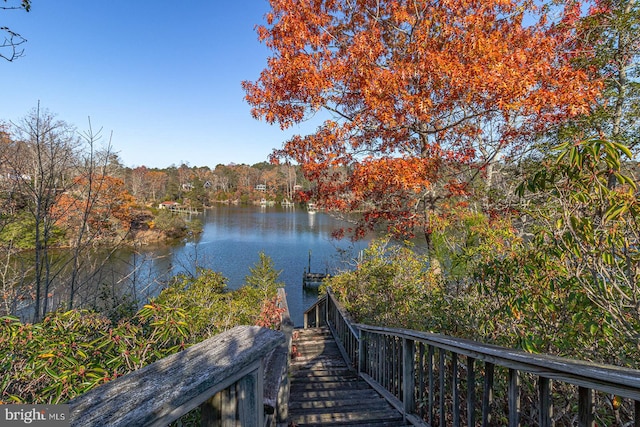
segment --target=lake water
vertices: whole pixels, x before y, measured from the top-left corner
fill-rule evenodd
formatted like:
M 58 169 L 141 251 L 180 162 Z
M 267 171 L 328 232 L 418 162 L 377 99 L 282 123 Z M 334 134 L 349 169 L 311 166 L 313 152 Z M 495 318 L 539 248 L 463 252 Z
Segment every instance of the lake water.
M 284 283 L 292 319 L 296 325 L 302 325 L 304 312 L 317 298 L 317 287 L 302 288 L 302 277 L 304 270 L 310 266 L 312 272 L 335 274 L 339 271 L 349 269 L 360 250 L 366 247 L 368 239 L 353 243 L 346 239 L 338 241 L 331 238 L 332 231 L 350 224 L 321 212 L 311 214 L 301 209 L 274 207 L 241 207 L 221 205 L 207 210 L 202 214 L 194 217 L 203 222 L 203 232 L 196 240 L 172 247 L 143 247 L 129 260 L 129 264 L 136 265 L 135 276 L 130 279 L 134 285 L 138 299 L 156 295 L 162 286 L 163 278 L 183 272 L 194 272 L 197 266 L 211 269 L 220 273 L 228 279 L 228 287 L 234 289 L 243 285 L 245 277 L 250 274 L 249 268 L 254 266 L 259 259 L 259 253 L 263 252 L 272 259 L 277 270 L 281 270 L 280 281 Z

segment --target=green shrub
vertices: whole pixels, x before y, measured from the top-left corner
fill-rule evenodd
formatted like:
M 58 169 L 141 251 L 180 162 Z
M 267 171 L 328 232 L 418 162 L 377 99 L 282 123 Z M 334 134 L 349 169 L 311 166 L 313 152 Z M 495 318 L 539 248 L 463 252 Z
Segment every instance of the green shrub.
M 261 254 L 259 262 L 247 278 L 248 285 L 234 291 L 227 290 L 225 277 L 210 270 L 200 269 L 195 276 L 179 276 L 156 298 L 132 316 L 113 323 L 107 316 L 86 310 L 50 313 L 40 324 L 24 324 L 14 317 L 0 317 L 0 403 L 43 403 L 52 404 L 64 402 L 101 384 L 147 365 L 225 330 L 241 324 L 259 324 L 263 326 L 273 326 L 274 314 L 278 312 L 274 305 L 278 275 L 269 258 Z
M 183 218 L 179 215 L 175 215 L 167 210 L 160 210 L 153 222 L 153 228 L 163 232 L 168 238 L 180 238 L 185 236 L 188 228 Z
M 0 246 L 11 245 L 16 248 L 21 249 L 31 249 L 35 248 L 35 220 L 31 217 L 27 215 L 23 215 L 10 221 L 0 229 Z M 64 242 L 65 233 L 59 227 L 52 227 L 51 233 L 47 242 L 49 246 L 55 246 Z

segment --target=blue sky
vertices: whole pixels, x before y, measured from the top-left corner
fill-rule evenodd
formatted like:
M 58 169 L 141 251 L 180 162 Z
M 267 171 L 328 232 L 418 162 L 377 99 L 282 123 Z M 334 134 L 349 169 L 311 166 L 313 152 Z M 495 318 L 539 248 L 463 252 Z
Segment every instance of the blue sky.
M 308 133 L 314 129 L 309 122 L 282 133 L 278 126 L 271 126 L 252 118 L 240 84 L 242 80 L 257 80 L 270 52 L 257 39 L 254 26 L 262 23 L 269 6 L 267 0 L 191 0 L 183 2 L 160 0 L 34 0 L 31 12 L 0 10 L 0 26 L 6 25 L 26 38 L 25 56 L 13 62 L 0 61 L 0 121 L 18 121 L 40 102 L 40 106 L 83 131 L 87 131 L 89 116 L 94 129 L 103 128 L 103 141 L 113 132 L 112 145 L 125 166 L 164 167 L 186 163 L 192 166 L 213 166 L 232 162 L 251 164 L 267 160 L 268 154 L 294 133 Z

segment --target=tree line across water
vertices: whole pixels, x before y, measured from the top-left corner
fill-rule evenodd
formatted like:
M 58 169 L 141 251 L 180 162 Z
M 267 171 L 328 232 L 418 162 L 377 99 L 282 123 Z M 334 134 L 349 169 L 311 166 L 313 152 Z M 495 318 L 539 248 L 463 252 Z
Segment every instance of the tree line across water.
M 303 181 L 298 168 L 291 166 L 276 166 L 265 162 L 254 165 L 218 165 L 213 169 L 206 167 L 172 166 L 164 169 L 130 168 L 123 166 L 102 134 L 90 128 L 83 132 L 38 107 L 29 113 L 19 123 L 2 125 L 0 136 L 0 231 L 2 291 L 1 311 L 7 314 L 15 313 L 18 306 L 26 301 L 33 301 L 35 305 L 33 320 L 38 321 L 47 311 L 61 307 L 72 308 L 78 306 L 78 291 L 100 275 L 106 260 L 118 248 L 181 239 L 200 231 L 198 220 L 189 220 L 163 207 L 162 203 L 171 202 L 182 209 L 199 211 L 216 203 L 251 204 L 262 200 L 300 202 L 304 201 Z M 67 299 L 50 306 L 48 295 L 59 285 L 68 288 Z M 96 261 L 96 248 L 102 248 L 102 261 Z M 121 276 L 111 282 L 122 281 Z

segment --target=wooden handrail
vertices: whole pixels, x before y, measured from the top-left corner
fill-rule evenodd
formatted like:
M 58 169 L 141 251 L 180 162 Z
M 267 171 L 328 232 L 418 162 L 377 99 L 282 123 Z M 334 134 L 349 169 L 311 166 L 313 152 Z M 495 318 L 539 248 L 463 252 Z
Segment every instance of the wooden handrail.
M 327 295 L 330 302 L 330 306 L 332 307 L 328 312 L 334 311 L 339 314 L 343 320 L 344 318 L 345 326 L 348 330 L 354 337 L 358 337 L 359 333 L 357 325 L 353 321 L 349 313 L 339 301 L 331 289 L 332 288 L 327 288 Z
M 168 357 L 102 385 L 76 398 L 69 402 L 71 426 L 156 426 L 165 425 L 201 405 L 203 417 L 215 424 L 224 419 L 238 419 L 240 425 L 262 427 L 264 423 L 263 392 L 263 359 L 275 349 L 286 342 L 285 333 L 255 326 L 238 326 Z
M 505 401 L 508 408 L 508 426 L 520 426 L 522 411 L 520 406 L 521 378 L 523 373 L 534 378 L 537 389 L 537 424 L 541 426 L 553 426 L 552 381 L 577 386 L 575 418 L 579 426 L 595 426 L 594 392 L 602 392 L 630 400 L 630 406 L 635 413 L 633 426 L 640 427 L 640 371 L 626 368 L 516 350 L 443 335 L 397 328 L 386 328 L 354 323 L 329 289 L 326 295 L 304 314 L 324 311 L 323 323 L 315 326 L 328 326 L 347 360 L 356 365 L 360 376 L 379 392 L 414 425 L 463 425 L 463 415 L 468 426 L 491 425 L 498 366 L 505 370 Z
M 279 425 L 286 424 L 288 416 L 288 406 L 290 383 L 288 374 L 294 325 L 291 320 L 284 288 L 278 288 L 278 308 L 282 309 L 280 329 L 286 340 L 273 350 L 265 359 L 264 402 L 266 416 L 270 418 L 269 425 Z
M 324 295 L 317 300 L 314 304 L 303 313 L 303 328 L 314 327 L 318 327 L 326 325 L 326 307 L 327 297 L 328 296 Z
M 443 335 L 403 329 L 376 327 L 358 324 L 361 331 L 387 335 L 419 342 L 460 355 L 474 358 L 475 360 L 489 362 L 496 365 L 544 376 L 551 379 L 606 392 L 619 396 L 636 400 L 640 400 L 640 371 L 633 369 L 578 360 L 543 354 L 534 354 L 526 352 L 459 338 L 454 338 Z
M 335 296 L 329 287 L 327 290 L 327 307 L 326 309 L 327 325 L 336 339 L 338 347 L 348 365 L 355 369 L 358 367 L 359 333 L 358 329 L 354 324 L 349 314 Z

